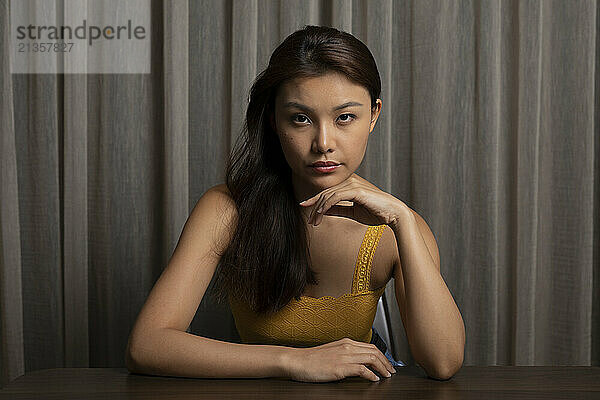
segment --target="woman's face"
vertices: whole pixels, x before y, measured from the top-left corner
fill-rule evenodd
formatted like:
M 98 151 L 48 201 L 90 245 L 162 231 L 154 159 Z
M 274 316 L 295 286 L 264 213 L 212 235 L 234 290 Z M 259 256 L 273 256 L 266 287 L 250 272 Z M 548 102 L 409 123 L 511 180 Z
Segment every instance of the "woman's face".
M 285 157 L 292 171 L 292 180 L 297 199 L 304 200 L 329 187 L 336 185 L 351 176 L 361 163 L 366 149 L 369 134 L 374 127 L 382 106 L 381 100 L 377 98 L 377 105 L 371 111 L 371 101 L 368 89 L 351 81 L 340 73 L 331 72 L 319 77 L 300 78 L 289 81 L 280 86 L 275 98 L 275 116 L 271 115 L 271 125 L 277 134 Z M 318 161 L 332 161 L 340 165 L 331 172 L 321 173 L 311 165 Z

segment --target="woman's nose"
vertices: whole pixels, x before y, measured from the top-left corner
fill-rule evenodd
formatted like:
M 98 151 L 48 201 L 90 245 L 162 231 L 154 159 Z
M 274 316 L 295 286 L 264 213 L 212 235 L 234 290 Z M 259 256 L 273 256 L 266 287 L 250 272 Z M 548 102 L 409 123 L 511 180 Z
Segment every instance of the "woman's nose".
M 315 151 L 323 153 L 327 152 L 334 148 L 335 144 L 335 135 L 334 128 L 331 127 L 321 123 L 313 141 L 313 146 Z

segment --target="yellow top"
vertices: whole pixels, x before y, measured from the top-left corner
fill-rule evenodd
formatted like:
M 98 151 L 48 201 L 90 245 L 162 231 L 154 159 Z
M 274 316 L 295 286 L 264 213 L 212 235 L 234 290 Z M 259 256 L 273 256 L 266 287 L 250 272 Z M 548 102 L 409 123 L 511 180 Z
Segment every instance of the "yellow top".
M 368 226 L 359 251 L 355 267 L 351 293 L 346 293 L 338 297 L 326 296 L 318 298 L 302 295 L 298 301 L 294 298 L 276 313 L 260 314 L 253 312 L 247 304 L 230 295 L 229 301 L 238 331 L 243 342 L 250 344 L 274 344 L 298 347 L 310 347 L 338 340 L 347 337 L 354 340 L 370 343 L 372 334 L 371 328 L 375 317 L 378 301 L 385 289 L 385 285 L 375 290 L 368 290 L 370 281 L 370 273 L 374 253 L 386 225 Z

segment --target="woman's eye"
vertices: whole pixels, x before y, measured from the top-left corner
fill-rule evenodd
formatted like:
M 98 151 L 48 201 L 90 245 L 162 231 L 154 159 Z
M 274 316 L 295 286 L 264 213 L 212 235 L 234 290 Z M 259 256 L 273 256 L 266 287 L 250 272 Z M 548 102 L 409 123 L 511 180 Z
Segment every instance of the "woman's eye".
M 305 116 L 301 114 L 297 114 L 291 119 L 295 122 L 297 122 L 304 123 L 308 121 L 308 118 Z
M 357 117 L 353 114 L 346 113 L 341 115 L 340 116 L 342 122 L 348 122 L 356 118 Z M 351 119 L 347 118 L 346 119 L 342 119 L 342 117 L 351 117 Z

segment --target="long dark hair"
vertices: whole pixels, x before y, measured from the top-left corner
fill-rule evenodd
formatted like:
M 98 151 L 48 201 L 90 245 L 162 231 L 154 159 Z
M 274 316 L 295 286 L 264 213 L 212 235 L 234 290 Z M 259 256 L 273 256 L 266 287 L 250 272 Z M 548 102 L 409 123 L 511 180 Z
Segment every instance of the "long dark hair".
M 276 312 L 294 298 L 299 299 L 308 284 L 318 283 L 310 261 L 306 226 L 295 198 L 291 181 L 291 170 L 284 157 L 277 134 L 271 127 L 270 116 L 274 111 L 275 96 L 280 85 L 293 78 L 316 77 L 329 72 L 338 72 L 368 89 L 371 99 L 371 109 L 375 106 L 381 90 L 381 81 L 374 58 L 366 45 L 350 34 L 330 27 L 308 25 L 289 35 L 273 52 L 266 69 L 259 74 L 251 87 L 244 125 L 226 166 L 226 184 L 237 207 L 237 225 L 228 246 L 221 255 L 214 275 L 215 297 L 220 304 L 231 294 L 248 304 L 255 313 Z

